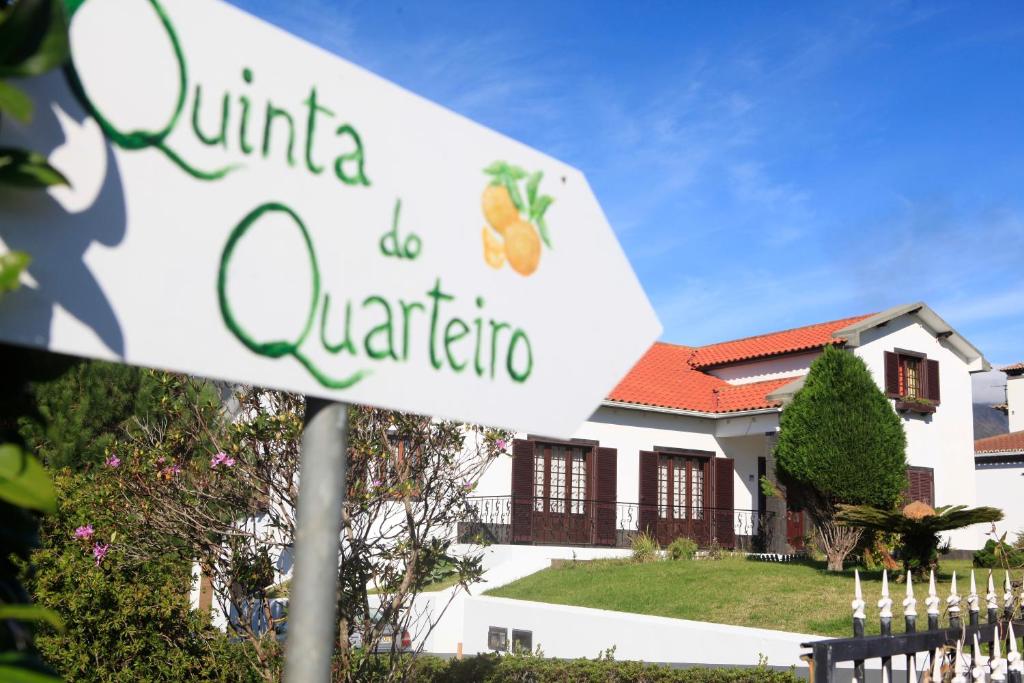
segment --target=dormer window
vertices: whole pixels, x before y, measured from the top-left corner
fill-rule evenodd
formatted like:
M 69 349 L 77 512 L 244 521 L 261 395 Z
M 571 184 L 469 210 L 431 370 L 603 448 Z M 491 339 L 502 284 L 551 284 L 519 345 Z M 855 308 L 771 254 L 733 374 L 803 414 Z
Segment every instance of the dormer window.
M 896 400 L 896 409 L 900 411 L 909 411 L 921 413 L 933 413 L 940 401 L 938 361 L 929 359 L 923 354 L 902 349 L 896 349 L 892 352 L 885 352 L 885 392 L 887 396 Z

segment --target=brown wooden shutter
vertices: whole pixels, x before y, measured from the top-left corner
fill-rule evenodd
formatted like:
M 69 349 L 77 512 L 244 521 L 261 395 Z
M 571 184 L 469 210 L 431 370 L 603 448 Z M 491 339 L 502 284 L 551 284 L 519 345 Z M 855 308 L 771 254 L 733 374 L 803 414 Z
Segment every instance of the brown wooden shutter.
M 535 442 L 527 440 L 517 439 L 513 442 L 511 521 L 512 525 L 512 539 L 514 543 L 530 543 L 532 539 L 532 519 L 534 488 L 534 462 Z
M 655 451 L 639 451 L 639 502 L 638 525 L 640 532 L 645 532 L 653 536 L 656 535 L 658 487 L 657 475 L 658 455 Z
M 935 503 L 934 498 L 934 472 L 933 468 L 911 466 L 907 468 L 908 488 L 904 495 L 906 502 L 920 501 L 926 503 L 930 506 L 934 507 Z
M 926 360 L 925 385 L 926 392 L 925 397 L 937 405 L 940 401 L 940 392 L 939 363 L 935 360 Z
M 600 545 L 616 546 L 616 515 L 617 475 L 617 450 L 612 448 L 597 447 L 596 484 L 595 543 Z
M 889 398 L 897 398 L 901 396 L 899 384 L 899 366 L 897 353 L 886 351 L 884 355 L 885 393 Z
M 721 546 L 731 548 L 735 546 L 734 497 L 734 460 L 729 458 L 715 457 L 710 460 L 714 466 L 714 475 L 713 504 L 715 508 L 713 512 L 713 519 L 716 539 Z

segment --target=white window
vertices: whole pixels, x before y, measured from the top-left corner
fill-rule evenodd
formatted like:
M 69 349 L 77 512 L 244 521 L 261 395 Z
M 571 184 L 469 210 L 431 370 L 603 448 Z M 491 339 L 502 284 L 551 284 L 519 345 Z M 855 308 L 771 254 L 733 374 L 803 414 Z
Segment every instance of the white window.
M 545 457 L 542 449 L 537 449 L 534 456 L 534 510 L 540 512 L 544 512 L 545 484 Z
M 572 451 L 571 494 L 571 512 L 575 514 L 583 514 L 584 512 L 586 493 L 586 478 L 587 474 L 586 463 L 586 458 L 582 449 L 575 447 Z
M 550 504 L 549 511 L 555 513 L 565 513 L 566 469 L 566 449 L 563 447 L 552 447 L 551 459 L 550 498 Z

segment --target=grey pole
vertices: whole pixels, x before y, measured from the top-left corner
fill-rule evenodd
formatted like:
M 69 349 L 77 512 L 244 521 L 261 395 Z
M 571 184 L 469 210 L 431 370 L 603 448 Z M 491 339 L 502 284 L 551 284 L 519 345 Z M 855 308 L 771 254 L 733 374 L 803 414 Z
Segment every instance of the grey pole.
M 295 546 L 295 569 L 290 592 L 286 649 L 285 680 L 291 683 L 326 683 L 330 681 L 336 619 L 336 596 L 342 507 L 346 490 L 347 448 L 347 405 L 307 396 L 304 428 L 301 446 L 299 492 Z

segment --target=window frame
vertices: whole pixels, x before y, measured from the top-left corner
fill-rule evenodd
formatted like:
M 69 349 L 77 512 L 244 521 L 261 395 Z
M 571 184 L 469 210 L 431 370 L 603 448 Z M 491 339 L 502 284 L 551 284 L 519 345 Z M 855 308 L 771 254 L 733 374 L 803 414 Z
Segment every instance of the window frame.
M 707 516 L 705 511 L 709 508 L 709 501 L 713 499 L 711 464 L 715 456 L 713 452 L 674 448 L 655 448 L 654 452 L 657 456 L 655 488 L 657 505 L 655 513 L 658 520 L 667 522 L 682 521 L 703 521 Z M 698 505 L 694 506 L 694 462 L 700 462 L 701 481 Z M 686 501 L 685 506 L 678 506 L 675 501 L 678 486 L 677 471 L 683 471 L 684 493 Z M 662 469 L 664 465 L 666 474 L 664 504 L 662 500 Z M 679 462 L 686 463 L 684 468 L 677 467 Z M 677 512 L 681 512 L 683 516 L 677 516 Z
M 885 365 L 884 369 L 886 380 L 885 392 L 888 397 L 895 400 L 895 410 L 903 412 L 913 412 L 923 414 L 934 413 L 940 402 L 937 398 L 939 387 L 931 387 L 931 363 L 935 364 L 937 376 L 933 379 L 938 379 L 938 361 L 927 357 L 924 353 L 895 347 L 892 351 L 885 352 Z M 909 386 L 912 375 L 914 380 L 913 386 Z M 894 380 L 894 386 L 889 383 Z
M 587 511 L 586 502 L 591 499 L 594 477 L 594 456 L 597 448 L 588 442 L 549 440 L 534 441 L 533 469 L 534 473 L 534 500 L 531 508 L 534 513 L 557 515 L 572 515 L 583 516 Z M 556 448 L 561 449 L 565 467 L 561 472 L 561 495 L 556 497 L 552 495 L 552 474 Z M 579 481 L 575 478 L 576 462 L 582 462 L 583 478 L 583 498 L 574 497 L 578 488 L 573 485 Z M 538 477 L 538 462 L 543 462 L 543 484 Z M 577 449 L 582 458 L 576 459 Z

